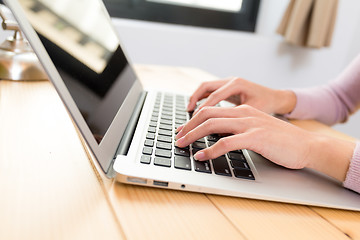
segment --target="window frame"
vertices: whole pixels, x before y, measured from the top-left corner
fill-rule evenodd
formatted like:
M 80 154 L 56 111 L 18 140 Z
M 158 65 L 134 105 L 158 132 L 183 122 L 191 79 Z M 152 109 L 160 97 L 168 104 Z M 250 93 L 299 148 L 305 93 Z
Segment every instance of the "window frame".
M 111 17 L 124 18 L 157 22 L 175 24 L 187 25 L 204 27 L 246 31 L 251 32 L 255 31 L 257 16 L 260 3 L 260 0 L 243 0 L 242 7 L 239 12 L 230 12 L 226 11 L 205 9 L 178 5 L 160 3 L 156 2 L 151 2 L 144 0 L 103 0 L 106 7 Z

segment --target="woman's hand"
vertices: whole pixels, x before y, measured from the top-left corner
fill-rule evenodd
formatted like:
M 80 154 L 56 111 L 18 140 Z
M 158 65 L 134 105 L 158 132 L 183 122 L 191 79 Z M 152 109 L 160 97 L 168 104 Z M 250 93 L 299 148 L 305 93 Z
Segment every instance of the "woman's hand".
M 346 174 L 355 144 L 354 143 L 324 136 L 303 130 L 291 124 L 273 117 L 248 105 L 242 105 L 232 108 L 204 107 L 186 124 L 176 136 L 177 140 L 176 145 L 180 147 L 185 147 L 198 139 L 214 133 L 223 134 L 233 134 L 222 138 L 212 146 L 197 152 L 194 157 L 198 160 L 204 160 L 213 159 L 230 151 L 240 149 L 248 149 L 258 153 L 277 164 L 292 169 L 300 169 L 306 167 L 315 169 L 343 181 Z
M 268 113 L 284 114 L 289 113 L 294 109 L 296 102 L 296 96 L 292 91 L 284 90 L 276 90 L 265 87 L 240 78 L 234 78 L 230 79 L 220 80 L 202 83 L 198 89 L 193 94 L 190 99 L 187 110 L 192 111 L 194 110 L 198 101 L 202 99 L 207 98 L 198 108 L 195 114 L 202 108 L 206 106 L 213 106 L 223 100 L 226 100 L 237 105 L 246 104 Z

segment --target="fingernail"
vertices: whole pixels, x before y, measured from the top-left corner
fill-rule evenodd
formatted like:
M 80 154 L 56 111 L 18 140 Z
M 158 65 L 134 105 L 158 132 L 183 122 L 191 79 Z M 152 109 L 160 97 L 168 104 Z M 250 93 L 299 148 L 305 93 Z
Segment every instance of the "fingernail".
M 197 152 L 194 156 L 195 160 L 204 160 L 205 156 L 205 153 L 202 151 Z
M 176 132 L 179 133 L 182 129 L 184 127 L 184 123 L 183 125 L 180 125 L 177 129 L 176 127 Z
M 181 147 L 182 147 L 182 146 L 184 142 L 184 137 L 183 137 L 179 139 L 175 142 L 175 144 L 176 146 Z
M 184 136 L 184 132 L 182 130 L 178 133 L 177 134 L 175 137 L 176 140 L 180 139 Z

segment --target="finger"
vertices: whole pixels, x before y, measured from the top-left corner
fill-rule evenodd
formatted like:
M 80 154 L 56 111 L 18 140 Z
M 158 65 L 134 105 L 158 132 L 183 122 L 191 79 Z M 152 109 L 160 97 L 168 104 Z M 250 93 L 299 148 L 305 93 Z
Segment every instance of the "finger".
M 176 146 L 181 147 L 185 147 L 197 140 L 210 134 L 217 133 L 237 133 L 245 131 L 247 127 L 246 119 L 228 118 L 212 118 L 207 120 L 203 123 L 198 126 L 181 138 L 176 141 Z
M 185 124 L 184 124 L 182 125 L 181 125 L 175 129 L 175 132 L 178 133 L 184 128 Z
M 187 111 L 193 111 L 195 108 L 198 101 L 208 96 L 209 94 L 210 93 L 214 91 L 224 84 L 227 80 L 219 80 L 217 81 L 205 82 L 201 84 L 199 88 L 193 93 L 189 100 L 188 106 L 187 107 Z
M 198 114 L 188 121 L 188 122 L 181 130 L 176 136 L 176 139 L 179 139 L 184 136 L 190 131 L 202 123 L 211 118 L 240 118 L 245 117 L 256 116 L 256 112 L 257 110 L 247 105 L 240 105 L 242 106 L 234 107 L 206 107 L 201 110 Z
M 216 158 L 225 154 L 231 151 L 241 149 L 248 149 L 251 144 L 252 140 L 248 133 L 244 133 L 240 134 L 234 135 L 231 136 L 222 138 L 216 143 L 210 147 L 207 148 L 199 151 L 194 155 L 194 158 L 199 161 L 202 161 L 212 159 L 216 159 Z
M 235 81 L 230 81 L 224 85 L 216 90 L 210 94 L 208 98 L 202 103 L 194 113 L 196 115 L 198 111 L 202 108 L 206 106 L 213 106 L 217 104 L 221 101 L 227 99 L 232 96 L 236 94 L 239 94 L 240 92 L 239 86 L 235 86 L 237 85 L 237 82 Z
M 190 131 L 202 123 L 211 118 L 215 118 L 224 117 L 222 118 L 236 117 L 237 114 L 234 112 L 237 111 L 233 108 L 222 108 L 206 107 L 208 108 L 203 108 L 200 113 L 195 116 L 192 117 L 186 124 L 178 133 L 176 136 L 176 140 L 184 136 Z

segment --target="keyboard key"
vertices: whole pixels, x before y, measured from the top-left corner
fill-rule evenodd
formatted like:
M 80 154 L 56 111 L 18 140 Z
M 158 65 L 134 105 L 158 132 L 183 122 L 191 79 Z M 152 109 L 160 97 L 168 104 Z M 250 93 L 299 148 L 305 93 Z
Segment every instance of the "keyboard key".
M 207 136 L 207 140 L 210 141 L 214 141 L 215 142 L 219 140 L 219 139 L 218 135 L 214 134 L 210 134 L 212 135 Z
M 183 110 L 185 109 L 181 109 L 181 110 L 177 107 L 175 111 L 176 115 L 178 116 L 185 117 L 186 119 L 186 114 L 187 112 Z
M 177 112 L 184 112 L 185 114 L 186 110 L 184 106 L 179 106 L 181 107 L 177 106 L 176 109 Z
M 174 150 L 174 154 L 176 155 L 188 157 L 190 156 L 190 153 L 188 149 L 175 147 Z
M 167 136 L 159 135 L 157 138 L 157 140 L 163 142 L 172 143 L 172 138 Z
M 156 139 L 155 138 L 155 134 L 153 133 L 147 133 L 146 138 L 152 140 Z
M 180 149 L 184 149 L 189 150 L 190 148 L 191 147 L 187 146 Z
M 161 149 L 170 150 L 172 149 L 172 144 L 170 143 L 161 142 L 157 142 L 156 147 Z
M 148 130 L 149 133 L 155 133 L 156 132 L 156 128 L 154 127 L 149 127 Z
M 151 156 L 149 155 L 142 155 L 141 158 L 140 162 L 144 164 L 150 164 L 151 160 Z
M 171 151 L 160 149 L 156 149 L 155 152 L 155 156 L 159 157 L 170 158 L 171 158 L 172 154 Z
M 162 135 L 170 137 L 172 136 L 172 131 L 171 131 L 160 129 L 158 133 L 160 135 Z
M 203 138 L 198 139 L 196 142 L 198 142 L 205 143 L 205 139 Z
M 241 152 L 236 153 L 232 152 L 230 152 L 229 151 L 228 156 L 231 160 L 238 160 L 246 162 L 246 159 L 242 152 L 240 153 Z
M 173 102 L 169 102 L 171 101 L 167 102 L 164 102 L 163 107 L 164 108 L 168 108 L 172 109 L 173 107 Z
M 183 115 L 180 115 L 176 114 L 176 118 L 175 116 L 176 120 L 185 121 L 187 120 L 185 115 L 181 116 Z
M 246 179 L 255 180 L 255 178 L 252 172 L 250 171 L 252 170 L 240 168 L 236 168 L 234 169 L 233 169 L 235 177 L 240 178 Z
M 243 161 L 239 160 L 231 160 L 231 164 L 233 168 L 239 168 L 250 169 L 247 163 Z
M 170 120 L 171 121 L 172 120 L 172 116 L 166 115 L 162 115 L 161 118 L 161 120 Z
M 232 176 L 231 173 L 227 160 L 225 156 L 221 156 L 217 158 L 212 160 L 213 165 L 215 174 L 226 176 Z
M 186 122 L 186 118 L 185 120 L 178 119 L 175 119 L 175 123 L 178 124 L 184 124 Z
M 162 120 L 164 119 L 160 120 L 160 124 L 172 125 L 172 121 L 168 120 Z
M 172 126 L 170 125 L 160 124 L 159 128 L 165 130 L 171 131 L 172 130 Z
M 172 116 L 173 115 L 172 112 L 163 111 L 162 114 L 164 116 Z
M 192 147 L 198 149 L 202 149 L 206 148 L 206 144 L 205 143 L 194 141 L 196 142 L 192 143 Z
M 189 116 L 189 119 L 191 119 L 193 115 L 193 112 L 195 111 L 190 111 L 192 112 L 188 112 Z
M 145 146 L 149 147 L 153 147 L 154 145 L 154 141 L 152 140 L 146 139 L 144 143 Z
M 151 121 L 150 122 L 149 127 L 156 127 L 157 126 L 157 122 Z
M 171 106 L 172 107 L 163 106 L 162 108 L 162 112 L 167 112 L 172 114 L 173 112 L 173 107 Z
M 235 151 L 230 151 L 233 153 L 242 153 L 242 150 L 233 150 Z
M 194 160 L 194 165 L 195 171 L 200 172 L 207 173 L 211 173 L 211 170 L 209 161 L 200 161 Z
M 191 161 L 189 157 L 179 156 L 175 156 L 174 159 L 174 166 L 175 168 L 187 170 L 191 170 Z
M 171 160 L 170 158 L 156 157 L 154 159 L 154 165 L 168 167 L 172 166 L 171 165 Z
M 151 120 L 152 121 L 157 122 L 158 118 L 159 117 L 153 117 L 152 115 Z
M 209 147 L 210 147 L 216 143 L 217 142 L 213 141 L 208 140 L 208 143 Z
M 162 110 L 167 112 L 172 113 L 173 112 L 173 108 L 171 107 L 169 107 L 163 106 Z
M 147 155 L 151 155 L 153 150 L 151 147 L 144 147 L 142 153 Z
M 194 155 L 199 151 L 202 149 L 193 148 L 192 151 L 193 156 Z

